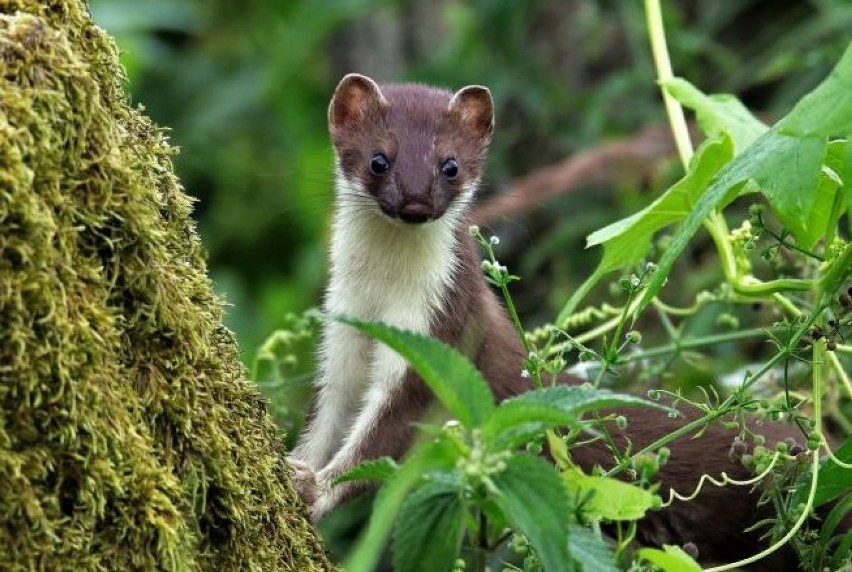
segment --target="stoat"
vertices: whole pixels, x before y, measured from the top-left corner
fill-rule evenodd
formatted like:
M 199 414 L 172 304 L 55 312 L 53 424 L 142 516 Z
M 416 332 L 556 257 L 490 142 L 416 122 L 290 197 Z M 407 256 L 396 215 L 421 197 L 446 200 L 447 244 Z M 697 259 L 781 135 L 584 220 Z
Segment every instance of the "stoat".
M 477 248 L 467 231 L 469 208 L 479 183 L 494 123 L 492 98 L 487 87 L 468 86 L 455 93 L 418 85 L 379 85 L 365 76 L 350 73 L 339 83 L 329 108 L 329 127 L 335 151 L 336 203 L 331 244 L 331 272 L 323 310 L 330 316 L 343 314 L 366 320 L 378 321 L 437 338 L 449 344 L 476 346 L 469 349 L 500 399 L 530 388 L 520 376 L 523 351 L 507 317 L 481 275 Z M 333 480 L 362 461 L 383 456 L 402 457 L 411 443 L 415 423 L 432 403 L 432 395 L 398 354 L 343 324 L 328 321 L 322 335 L 315 402 L 306 427 L 290 459 L 303 477 L 316 483 L 315 491 L 305 491 L 317 519 L 353 492 L 353 484 L 330 487 Z
M 331 273 L 323 310 L 331 316 L 344 314 L 365 320 L 378 321 L 440 339 L 471 356 L 499 401 L 532 388 L 522 374 L 524 349 L 503 308 L 481 274 L 479 249 L 468 233 L 469 209 L 482 175 L 486 152 L 494 129 L 494 108 L 488 88 L 472 85 L 455 92 L 418 85 L 378 85 L 365 75 L 349 74 L 338 85 L 329 108 L 328 121 L 335 152 L 336 203 L 331 244 Z M 296 484 L 316 520 L 357 491 L 358 484 L 346 483 L 332 487 L 332 481 L 364 460 L 386 456 L 400 459 L 412 444 L 416 423 L 430 407 L 434 397 L 398 354 L 343 324 L 329 320 L 322 333 L 316 396 L 306 427 L 290 459 L 296 471 Z M 757 534 L 742 532 L 758 519 L 757 495 L 748 488 L 707 488 L 695 500 L 652 513 L 638 524 L 637 540 L 650 545 L 695 543 L 702 562 L 729 561 L 753 554 L 763 548 Z M 670 459 L 659 474 L 663 490 L 691 491 L 702 474 L 727 472 L 733 478 L 747 478 L 747 470 L 728 458 L 734 434 L 714 424 L 697 441 L 686 437 L 672 443 Z M 652 409 L 623 411 L 629 422 L 623 433 L 613 429 L 622 448 L 629 436 L 635 451 L 697 416 L 696 412 L 685 411 L 686 421 Z M 612 466 L 612 457 L 602 442 L 572 450 L 572 458 L 588 471 L 595 465 Z M 795 433 L 778 424 L 763 428 L 769 446 Z M 766 563 L 773 570 L 786 570 L 785 558 Z

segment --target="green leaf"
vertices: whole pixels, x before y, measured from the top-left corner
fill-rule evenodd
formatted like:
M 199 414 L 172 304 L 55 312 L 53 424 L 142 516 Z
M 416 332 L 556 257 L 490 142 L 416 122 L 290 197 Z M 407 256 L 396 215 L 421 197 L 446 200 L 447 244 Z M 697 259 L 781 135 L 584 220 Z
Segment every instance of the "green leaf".
M 830 459 L 826 459 L 819 470 L 817 490 L 814 501 L 814 507 L 818 507 L 831 501 L 852 489 L 852 470 L 843 468 Z M 852 439 L 848 439 L 833 455 L 845 463 L 852 463 Z
M 651 548 L 643 548 L 637 551 L 637 556 L 649 562 L 665 572 L 701 572 L 701 567 L 686 553 L 679 546 L 664 545 L 662 550 Z
M 561 426 L 580 427 L 579 415 L 554 403 L 540 403 L 510 399 L 499 405 L 483 426 L 483 436 L 486 442 L 495 449 L 510 449 L 526 443 L 533 437 L 542 433 L 547 429 Z
M 393 555 L 394 569 L 416 572 L 435 572 L 448 571 L 452 569 L 461 545 L 464 528 L 465 508 L 459 495 L 459 491 L 447 483 L 438 481 L 425 484 L 407 498 L 401 510 L 394 529 Z
M 660 506 L 662 501 L 658 496 L 642 488 L 612 478 L 586 475 L 577 469 L 569 468 L 562 473 L 565 484 L 575 502 L 584 501 L 580 509 L 591 518 L 598 517 L 613 521 L 624 521 L 637 520 L 645 516 L 646 511 Z
M 604 540 L 600 538 L 589 528 L 576 524 L 570 525 L 569 546 L 572 556 L 580 565 L 583 572 L 614 572 L 618 570 L 612 549 Z
M 674 236 L 668 248 L 658 263 L 660 269 L 653 275 L 639 308 L 640 312 L 660 290 L 673 265 L 697 230 L 712 212 L 721 205 L 732 187 L 752 180 L 770 202 L 781 222 L 790 229 L 798 241 L 804 230 L 801 213 L 810 211 L 819 179 L 825 141 L 811 138 L 801 139 L 780 134 L 773 128 L 754 142 L 751 146 L 725 166 L 698 200 Z
M 716 138 L 725 133 L 732 139 L 735 152 L 739 153 L 749 146 L 752 142 L 765 133 L 770 128 L 759 120 L 734 96 L 727 94 L 706 95 L 690 83 L 682 78 L 674 78 L 662 84 L 663 88 L 683 105 L 695 111 L 699 125 L 708 138 Z
M 845 198 L 847 217 L 847 222 L 850 233 L 852 233 L 852 144 L 848 143 L 845 147 L 845 152 L 842 166 L 840 170 L 841 178 L 844 184 L 843 191 Z
M 717 139 L 708 140 L 699 148 L 691 163 L 689 171 L 686 176 L 676 183 L 647 207 L 632 215 L 592 233 L 587 239 L 587 248 L 598 245 L 604 246 L 604 255 L 599 266 L 600 272 L 607 272 L 624 267 L 637 261 L 647 254 L 654 233 L 666 226 L 684 219 L 690 214 L 696 201 L 710 184 L 714 177 L 733 156 L 733 146 L 730 138 L 725 135 Z
M 791 112 L 778 123 L 782 133 L 800 136 L 809 136 L 826 137 L 834 135 L 847 135 L 852 133 L 852 43 L 850 43 L 841 58 L 827 78 L 811 92 L 801 99 Z
M 435 441 L 427 443 L 416 448 L 395 474 L 378 493 L 367 528 L 350 554 L 343 568 L 348 572 L 372 572 L 382 553 L 387 538 L 398 513 L 410 490 L 416 486 L 426 472 L 432 474 L 441 470 L 448 471 L 452 470 L 459 453 L 455 444 L 450 440 L 440 436 Z
M 488 419 L 483 427 L 483 436 L 486 442 L 497 448 L 512 448 L 547 429 L 559 426 L 580 427 L 580 416 L 587 411 L 619 406 L 644 406 L 667 409 L 654 402 L 632 395 L 614 393 L 610 390 L 595 388 L 589 385 L 563 385 L 528 391 L 516 397 L 508 399 L 501 403 Z
M 506 461 L 506 469 L 502 472 L 492 475 L 491 479 L 497 490 L 494 498 L 516 530 L 525 535 L 548 572 L 571 571 L 571 560 L 568 547 L 570 505 L 567 493 L 554 467 L 542 459 L 524 454 L 516 454 Z
M 343 482 L 359 480 L 386 481 L 392 477 L 399 470 L 399 466 L 391 457 L 383 457 L 375 460 L 365 461 L 337 478 L 334 482 L 335 485 Z
M 562 385 L 528 391 L 516 397 L 508 399 L 500 404 L 483 426 L 483 435 L 486 441 L 496 448 L 512 448 L 547 429 L 559 426 L 580 427 L 580 416 L 587 411 L 619 406 L 635 407 L 640 406 L 668 409 L 656 403 L 637 396 L 614 393 L 610 390 L 595 388 L 589 385 Z
M 666 226 L 681 221 L 691 212 L 693 204 L 710 183 L 718 171 L 732 159 L 734 151 L 732 140 L 727 134 L 704 142 L 693 157 L 687 174 L 644 209 L 594 232 L 587 237 L 586 249 L 598 245 L 604 246 L 604 254 L 597 268 L 575 292 L 562 308 L 556 320 L 557 325 L 563 324 L 597 282 L 608 273 L 638 262 L 649 252 L 652 239 L 655 233 Z M 737 196 L 732 194 L 727 201 L 733 200 Z
M 852 515 L 852 491 L 833 506 L 831 510 L 824 520 L 823 524 L 820 529 L 820 541 L 824 544 L 828 542 L 834 534 L 840 524 L 847 516 Z
M 344 316 L 337 319 L 342 322 L 350 325 L 384 343 L 404 357 L 446 408 L 467 428 L 479 427 L 494 409 L 494 398 L 488 386 L 478 371 L 469 360 L 457 351 L 437 340 L 380 323 L 371 323 Z
M 670 409 L 652 401 L 633 395 L 617 393 L 607 389 L 597 388 L 587 384 L 581 385 L 561 385 L 528 391 L 516 397 L 504 401 L 503 405 L 511 403 L 550 404 L 557 406 L 564 411 L 573 413 L 578 415 L 587 411 L 610 407 L 623 406 L 640 406 L 651 407 L 666 410 Z

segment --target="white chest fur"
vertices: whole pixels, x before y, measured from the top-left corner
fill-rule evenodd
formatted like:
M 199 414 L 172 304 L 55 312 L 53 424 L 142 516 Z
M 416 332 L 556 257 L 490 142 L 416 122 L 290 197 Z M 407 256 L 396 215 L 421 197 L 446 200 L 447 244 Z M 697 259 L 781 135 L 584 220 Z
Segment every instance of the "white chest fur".
M 334 222 L 331 249 L 331 274 L 325 302 L 325 312 L 330 317 L 343 314 L 365 320 L 379 321 L 427 335 L 432 318 L 442 309 L 457 266 L 455 247 L 456 233 L 465 200 L 436 221 L 421 225 L 406 225 L 389 219 L 380 213 L 366 192 L 339 176 L 337 181 L 338 203 Z M 345 457 L 367 430 L 387 397 L 401 382 L 407 368 L 406 362 L 393 351 L 368 339 L 350 327 L 331 321 L 324 327 L 317 384 L 320 392 L 314 419 L 294 454 L 317 471 L 334 462 L 333 457 Z

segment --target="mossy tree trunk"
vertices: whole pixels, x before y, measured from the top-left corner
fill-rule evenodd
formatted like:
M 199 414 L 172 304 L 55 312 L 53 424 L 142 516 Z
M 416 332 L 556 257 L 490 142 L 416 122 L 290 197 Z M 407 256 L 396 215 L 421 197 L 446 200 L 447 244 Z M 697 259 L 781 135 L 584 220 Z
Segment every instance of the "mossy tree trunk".
M 163 135 L 139 110 L 130 108 L 114 44 L 92 21 L 82 0 L 0 0 L 0 570 L 328 570 L 329 566 L 320 543 L 290 485 L 282 443 L 255 388 L 246 379 L 232 335 L 222 326 L 221 302 L 212 291 L 201 246 L 190 217 L 191 203 L 176 180 L 171 162 L 174 152 Z

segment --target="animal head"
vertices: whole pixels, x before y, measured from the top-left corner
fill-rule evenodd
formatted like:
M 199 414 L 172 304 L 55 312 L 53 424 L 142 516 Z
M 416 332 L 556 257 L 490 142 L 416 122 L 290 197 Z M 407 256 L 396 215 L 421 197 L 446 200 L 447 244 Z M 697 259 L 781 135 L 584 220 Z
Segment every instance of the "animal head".
M 336 153 L 339 179 L 345 184 L 339 186 L 340 200 L 367 210 L 375 210 L 394 220 L 413 225 L 438 220 L 448 212 L 463 210 L 471 200 L 482 174 L 485 156 L 494 125 L 493 104 L 489 90 L 481 86 L 468 86 L 455 92 L 419 85 L 379 85 L 365 75 L 349 74 L 342 79 L 335 91 L 328 112 L 329 129 Z

